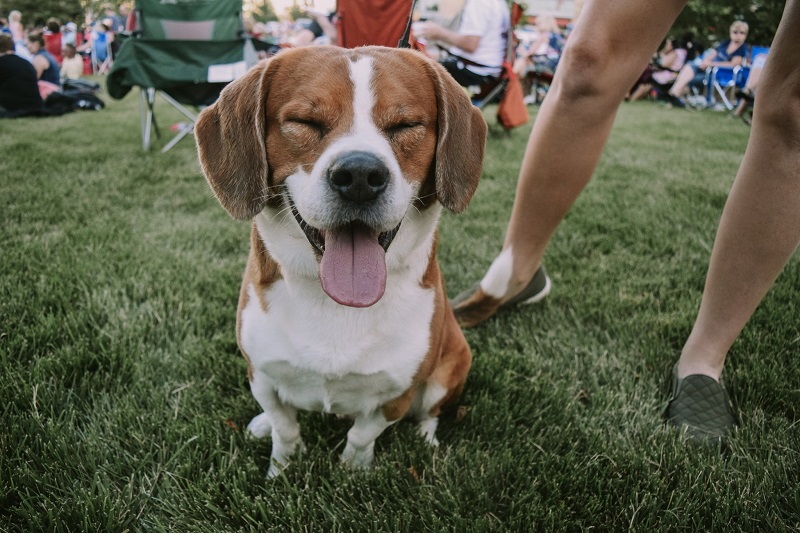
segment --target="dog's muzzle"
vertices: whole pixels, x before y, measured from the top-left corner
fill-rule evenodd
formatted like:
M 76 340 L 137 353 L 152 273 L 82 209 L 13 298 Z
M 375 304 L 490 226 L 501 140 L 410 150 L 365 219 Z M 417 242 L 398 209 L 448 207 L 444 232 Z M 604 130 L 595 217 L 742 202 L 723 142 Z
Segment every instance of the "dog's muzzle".
M 337 221 L 327 227 L 314 228 L 302 218 L 291 197 L 287 197 L 292 213 L 320 259 L 320 278 L 323 290 L 335 301 L 343 305 L 354 307 L 368 307 L 377 302 L 384 294 L 386 279 L 385 255 L 400 227 L 401 222 L 388 232 L 379 230 L 388 200 L 386 192 L 390 185 L 391 173 L 386 164 L 378 157 L 367 151 L 351 151 L 338 156 L 325 171 L 324 178 L 335 197 Z

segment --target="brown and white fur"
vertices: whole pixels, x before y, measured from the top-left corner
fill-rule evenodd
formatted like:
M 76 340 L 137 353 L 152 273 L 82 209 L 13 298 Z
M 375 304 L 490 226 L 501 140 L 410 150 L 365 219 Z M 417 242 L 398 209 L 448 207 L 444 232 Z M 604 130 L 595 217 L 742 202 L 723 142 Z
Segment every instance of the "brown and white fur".
M 460 395 L 471 363 L 471 353 L 450 309 L 436 258 L 437 224 L 442 206 L 457 213 L 465 209 L 475 190 L 481 170 L 486 132 L 485 122 L 463 91 L 437 63 L 414 51 L 375 47 L 348 50 L 334 47 L 309 47 L 282 51 L 224 89 L 218 101 L 201 113 L 195 131 L 203 173 L 222 206 L 236 219 L 252 219 L 251 246 L 240 295 L 237 317 L 237 341 L 247 360 L 252 393 L 264 411 L 249 423 L 248 432 L 255 437 L 272 436 L 271 476 L 275 476 L 302 444 L 296 413 L 299 408 L 354 417 L 341 460 L 357 468 L 371 465 L 375 439 L 389 426 L 407 414 L 417 419 L 424 437 L 433 445 L 440 408 Z

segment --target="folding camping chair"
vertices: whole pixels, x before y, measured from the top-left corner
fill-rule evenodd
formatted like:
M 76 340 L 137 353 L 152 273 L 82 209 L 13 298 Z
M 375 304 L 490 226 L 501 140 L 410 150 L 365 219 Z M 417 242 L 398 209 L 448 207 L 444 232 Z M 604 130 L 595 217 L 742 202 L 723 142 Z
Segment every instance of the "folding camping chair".
M 405 29 L 411 6 L 411 1 L 383 0 L 337 0 L 337 23 L 338 43 L 340 47 L 351 48 L 367 45 L 377 45 L 391 47 L 397 47 Z
M 94 30 L 91 34 L 91 44 L 90 55 L 93 74 L 108 74 L 113 61 L 113 56 L 110 42 L 109 41 L 110 30 L 103 32 Z
M 759 46 L 752 46 L 749 60 L 745 66 L 743 66 L 736 76 L 736 87 L 740 89 L 744 88 L 745 86 L 751 70 L 759 61 L 764 61 L 769 51 L 769 47 Z
M 714 67 L 710 69 L 707 85 L 707 106 L 712 107 L 719 103 L 730 111 L 735 107 L 733 100 L 733 93 L 736 88 L 736 79 L 742 67 L 739 66 L 735 67 Z
M 736 91 L 743 88 L 749 75 L 751 67 L 759 56 L 768 54 L 770 47 L 756 46 L 751 46 L 744 65 L 737 67 L 715 67 L 711 69 L 707 85 L 708 85 L 707 102 L 709 106 L 714 105 L 717 101 L 718 96 L 721 102 L 729 111 L 736 107 L 735 94 Z
M 186 136 L 193 133 L 197 113 L 189 108 L 197 110 L 214 102 L 226 85 L 246 72 L 258 59 L 254 44 L 243 31 L 241 14 L 242 0 L 137 0 L 133 14 L 135 18 L 134 29 L 121 45 L 107 81 L 108 92 L 114 99 L 121 99 L 134 87 L 140 87 L 140 114 L 143 148 L 149 150 L 152 130 L 160 139 L 155 110 L 156 97 L 159 96 L 186 117 L 189 122 L 179 126 L 174 138 L 163 147 L 162 152 L 166 152 Z

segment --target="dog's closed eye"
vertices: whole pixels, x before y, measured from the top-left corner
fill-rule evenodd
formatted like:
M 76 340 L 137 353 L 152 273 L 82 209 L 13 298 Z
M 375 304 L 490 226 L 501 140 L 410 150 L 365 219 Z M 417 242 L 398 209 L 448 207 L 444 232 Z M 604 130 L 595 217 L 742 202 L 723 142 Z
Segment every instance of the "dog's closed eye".
M 397 124 L 390 126 L 386 128 L 387 134 L 392 137 L 406 133 L 410 130 L 417 128 L 423 127 L 423 124 L 420 122 L 402 122 Z
M 283 128 L 285 131 L 298 130 L 312 130 L 319 135 L 320 138 L 325 136 L 328 132 L 328 128 L 322 121 L 309 118 L 293 117 L 284 121 Z
M 421 122 L 407 121 L 409 122 L 400 122 L 384 128 L 385 134 L 390 143 L 397 147 L 400 152 L 406 154 L 413 151 L 420 141 L 425 138 L 426 130 L 426 126 Z

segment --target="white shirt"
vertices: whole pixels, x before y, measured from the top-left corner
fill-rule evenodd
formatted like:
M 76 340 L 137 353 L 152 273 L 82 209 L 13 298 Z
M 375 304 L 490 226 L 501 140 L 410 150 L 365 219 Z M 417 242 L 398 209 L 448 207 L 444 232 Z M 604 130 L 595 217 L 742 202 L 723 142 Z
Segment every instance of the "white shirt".
M 82 55 L 75 55 L 72 59 L 64 57 L 61 67 L 61 79 L 79 79 L 82 75 L 84 71 L 84 63 Z
M 469 53 L 456 47 L 451 49 L 453 53 L 482 65 L 486 65 L 488 68 L 467 65 L 467 69 L 477 74 L 485 76 L 490 75 L 494 76 L 500 73 L 503 61 L 505 58 L 510 21 L 509 10 L 505 0 L 467 0 L 464 9 L 461 24 L 458 31 L 459 35 L 476 35 L 481 37 L 479 44 L 474 53 Z

